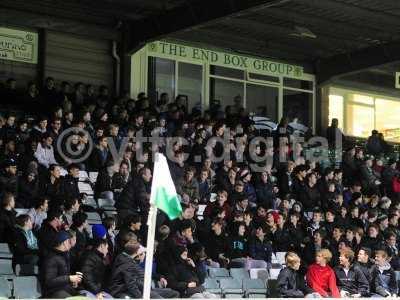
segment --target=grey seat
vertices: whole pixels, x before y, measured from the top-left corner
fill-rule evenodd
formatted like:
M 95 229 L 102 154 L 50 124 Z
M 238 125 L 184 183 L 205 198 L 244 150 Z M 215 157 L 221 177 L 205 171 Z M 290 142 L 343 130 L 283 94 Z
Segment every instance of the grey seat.
M 86 213 L 88 216 L 88 223 L 91 224 L 100 224 L 102 223 L 101 218 L 99 214 L 95 212 L 88 212 Z
M 207 292 L 214 293 L 212 294 L 222 295 L 222 290 L 220 287 L 219 283 L 216 279 L 212 278 L 206 278 L 204 283 L 203 286 Z
M 12 258 L 12 254 L 10 250 L 9 245 L 6 243 L 0 243 L 0 258 L 12 259 L 10 258 Z
M 246 295 L 253 294 L 259 294 L 266 295 L 267 293 L 267 289 L 263 280 L 261 279 L 243 279 L 243 288 L 245 291 Z
M 116 210 L 115 206 L 115 202 L 114 200 L 108 199 L 99 198 L 98 200 L 98 204 L 99 208 L 100 208 L 107 211 L 114 211 Z
M 13 279 L 14 285 L 14 297 L 17 299 L 36 299 L 40 297 L 41 295 L 39 286 L 37 278 L 33 276 L 28 276 L 24 277 L 16 277 Z
M 0 298 L 10 298 L 12 295 L 11 285 L 9 281 L 4 277 L 0 277 Z
M 249 272 L 244 268 L 231 268 L 230 271 L 231 278 L 232 277 L 236 279 L 241 280 L 245 278 L 250 278 Z
M 9 259 L 0 259 L 0 275 L 14 275 L 14 273 L 12 267 L 12 261 Z
M 218 280 L 220 284 L 220 286 L 224 295 L 230 294 L 243 295 L 242 283 L 238 280 L 233 278 L 219 278 Z
M 218 278 L 222 277 L 222 278 L 226 277 L 230 277 L 229 271 L 227 269 L 223 268 L 210 268 L 209 271 L 209 276 L 212 278 Z

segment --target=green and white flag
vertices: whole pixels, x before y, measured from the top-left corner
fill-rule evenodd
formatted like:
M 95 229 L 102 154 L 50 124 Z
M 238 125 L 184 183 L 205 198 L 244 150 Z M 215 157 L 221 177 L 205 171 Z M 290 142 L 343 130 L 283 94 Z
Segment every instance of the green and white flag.
M 159 209 L 166 213 L 171 220 L 175 219 L 181 215 L 182 209 L 178 195 L 170 173 L 168 164 L 166 158 L 163 154 L 157 153 L 154 167 L 150 201 L 152 203 Z

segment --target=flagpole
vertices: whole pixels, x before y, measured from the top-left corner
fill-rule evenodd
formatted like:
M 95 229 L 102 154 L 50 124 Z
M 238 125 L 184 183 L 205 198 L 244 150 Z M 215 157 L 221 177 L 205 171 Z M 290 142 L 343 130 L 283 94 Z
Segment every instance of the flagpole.
M 150 295 L 152 278 L 152 273 L 153 259 L 155 239 L 155 234 L 157 215 L 157 209 L 153 203 L 150 203 L 150 207 L 147 224 L 148 226 L 146 253 L 145 270 L 144 282 L 143 299 L 147 300 L 150 299 Z

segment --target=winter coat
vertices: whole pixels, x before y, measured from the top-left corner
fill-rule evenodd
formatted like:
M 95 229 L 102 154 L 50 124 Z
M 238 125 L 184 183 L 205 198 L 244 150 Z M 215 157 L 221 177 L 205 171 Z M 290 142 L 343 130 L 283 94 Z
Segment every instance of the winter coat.
M 81 261 L 81 267 L 80 269 L 83 274 L 83 279 L 82 283 L 85 290 L 87 290 L 95 295 L 105 290 L 104 289 L 106 276 L 107 268 L 104 262 L 103 254 L 95 250 L 89 250 L 83 254 Z
M 63 178 L 62 179 L 60 185 L 60 194 L 63 195 L 64 199 L 69 198 L 74 199 L 79 199 L 80 195 L 78 184 L 79 179 L 77 178 L 72 177 L 71 175 L 68 175 Z
M 340 290 L 343 290 L 352 294 L 360 294 L 364 297 L 369 297 L 369 283 L 367 279 L 361 269 L 361 268 L 356 265 L 351 265 L 347 275 L 344 270 L 341 266 L 336 266 L 334 270 L 336 275 L 337 281 L 337 285 Z
M 398 283 L 397 283 L 395 271 L 391 268 L 390 264 L 388 264 L 381 268 L 376 265 L 371 269 L 372 283 L 372 292 L 379 295 L 384 297 L 388 295 L 388 293 L 393 294 L 393 293 L 397 294 L 398 290 Z
M 53 249 L 45 259 L 43 265 L 43 280 L 42 291 L 45 297 L 50 298 L 53 293 L 63 290 L 72 295 L 76 294 L 76 293 L 70 282 L 69 278 L 70 274 L 70 269 L 69 256 L 68 252 L 63 252 Z
M 289 267 L 285 267 L 285 268 L 281 270 L 278 276 L 276 286 L 280 297 L 285 298 L 302 298 L 308 294 L 313 293 L 313 290 L 308 287 L 305 283 L 303 277 L 297 272 L 293 269 Z
M 125 253 L 121 253 L 121 254 L 117 256 L 114 262 L 112 267 L 110 283 L 109 282 L 108 288 L 111 295 L 116 298 L 123 298 L 128 295 L 131 298 L 142 298 L 143 292 L 144 278 L 144 274 L 143 270 L 135 261 L 132 257 Z
M 12 233 L 12 243 L 10 243 L 10 247 L 13 254 L 13 259 L 12 257 L 13 265 L 20 264 L 24 264 L 25 262 L 24 257 L 30 255 L 38 255 L 38 249 L 30 249 L 28 246 L 27 238 L 26 238 L 22 228 L 16 227 L 15 227 Z
M 1 209 L 0 210 L 0 241 L 1 243 L 10 242 L 10 237 L 11 237 L 9 233 L 13 231 L 14 229 L 15 224 L 16 220 L 16 214 L 17 214 L 15 210 L 11 210 L 9 211 L 3 208 Z
M 250 255 L 253 259 L 258 260 L 263 260 L 269 263 L 271 263 L 272 255 L 272 247 L 270 242 L 265 239 L 262 242 L 259 238 L 255 237 L 250 243 L 249 250 Z
M 42 225 L 42 226 L 38 233 L 39 254 L 41 258 L 43 258 L 47 257 L 54 247 L 55 247 L 58 230 L 55 229 L 46 222 Z

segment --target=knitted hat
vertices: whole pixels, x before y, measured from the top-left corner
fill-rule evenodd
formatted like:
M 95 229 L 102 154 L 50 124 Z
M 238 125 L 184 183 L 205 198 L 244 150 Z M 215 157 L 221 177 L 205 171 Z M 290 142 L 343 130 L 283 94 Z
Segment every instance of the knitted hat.
M 66 241 L 67 239 L 68 241 L 71 237 L 69 233 L 65 231 L 61 231 L 57 233 L 56 240 L 58 245 L 59 245 Z
M 92 233 L 93 239 L 104 239 L 106 236 L 107 231 L 103 224 L 94 224 L 92 227 Z

